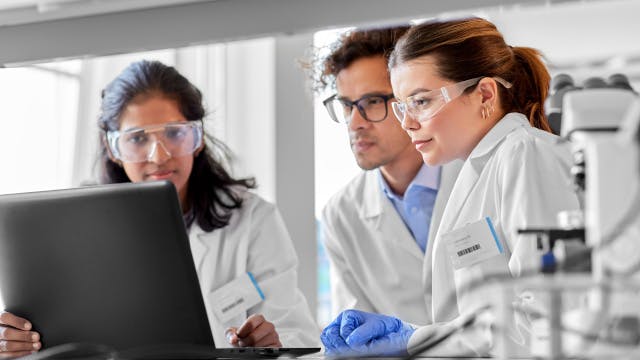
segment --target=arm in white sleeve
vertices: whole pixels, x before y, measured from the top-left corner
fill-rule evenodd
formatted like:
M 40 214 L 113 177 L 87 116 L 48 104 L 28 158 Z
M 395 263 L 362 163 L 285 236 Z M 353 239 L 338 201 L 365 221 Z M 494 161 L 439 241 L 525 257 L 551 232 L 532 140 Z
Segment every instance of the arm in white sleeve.
M 369 312 L 375 312 L 375 310 L 369 301 L 366 294 L 356 281 L 351 267 L 348 260 L 348 255 L 341 244 L 344 239 L 337 235 L 336 227 L 341 226 L 340 222 L 331 215 L 331 210 L 324 208 L 321 225 L 325 249 L 330 263 L 330 286 L 331 290 L 332 318 L 334 318 L 341 312 L 347 309 L 356 309 Z
M 501 209 L 499 221 L 502 225 L 504 235 L 507 243 L 512 252 L 509 262 L 509 267 L 513 275 L 518 277 L 523 271 L 539 269 L 540 254 L 536 242 L 529 237 L 518 236 L 518 230 L 526 228 L 557 227 L 557 214 L 562 211 L 571 210 L 580 210 L 580 205 L 577 195 L 573 189 L 570 172 L 571 160 L 570 153 L 564 145 L 551 145 L 538 138 L 534 138 L 515 144 L 499 175 L 499 185 L 501 189 L 500 207 Z
M 418 353 L 422 356 L 433 357 L 469 357 L 488 356 L 492 346 L 491 323 L 491 316 L 487 313 L 470 313 L 465 315 L 462 315 L 451 321 L 446 323 L 436 323 L 424 326 L 417 327 L 409 340 L 407 347 L 408 353 L 412 355 Z M 428 349 L 424 350 L 426 346 Z
M 534 228 L 557 228 L 557 214 L 562 211 L 580 209 L 580 203 L 571 183 L 570 168 L 571 159 L 569 150 L 560 144 L 551 144 L 538 137 L 516 144 L 509 153 L 510 157 L 501 168 L 499 183 L 501 189 L 500 216 L 499 220 L 504 238 L 511 253 L 508 263 L 508 268 L 511 275 L 517 277 L 527 274 L 536 274 L 540 268 L 542 251 L 537 248 L 537 243 L 534 238 L 517 234 L 519 229 Z M 504 339 L 510 347 L 509 352 L 522 352 L 530 349 L 530 341 L 533 331 L 529 316 L 521 312 L 514 311 L 508 323 L 498 324 L 505 334 Z M 538 308 L 543 305 L 528 289 L 515 287 L 513 295 L 515 299 L 511 302 L 521 308 Z
M 281 216 L 273 204 L 262 201 L 255 209 L 254 217 L 255 221 L 252 225 L 247 268 L 253 274 L 265 296 L 264 301 L 250 310 L 250 314 L 257 313 L 263 314 L 266 320 L 274 323 L 277 332 L 284 347 L 312 347 L 319 346 L 319 338 L 320 330 L 311 314 L 305 297 L 297 286 L 297 274 L 298 260 L 294 247 Z

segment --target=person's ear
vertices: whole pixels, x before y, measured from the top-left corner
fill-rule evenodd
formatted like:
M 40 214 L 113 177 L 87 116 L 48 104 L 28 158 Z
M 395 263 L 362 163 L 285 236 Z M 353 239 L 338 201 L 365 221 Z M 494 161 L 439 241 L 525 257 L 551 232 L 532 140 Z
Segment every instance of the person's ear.
M 101 140 L 106 150 L 107 154 L 107 155 L 111 161 L 115 163 L 119 166 L 122 167 L 122 162 L 115 157 L 112 152 L 107 139 L 106 133 L 103 132 L 101 135 Z
M 204 139 L 203 139 L 200 146 L 196 149 L 194 153 L 194 157 L 196 157 L 204 150 L 205 146 Z
M 489 102 L 495 106 L 495 102 L 497 99 L 498 94 L 497 83 L 493 78 L 485 77 L 479 81 L 477 88 L 481 95 L 482 103 Z
M 491 117 L 495 110 L 498 98 L 498 90 L 496 81 L 493 78 L 486 77 L 481 79 L 477 87 L 480 97 L 480 111 L 483 119 L 487 119 Z

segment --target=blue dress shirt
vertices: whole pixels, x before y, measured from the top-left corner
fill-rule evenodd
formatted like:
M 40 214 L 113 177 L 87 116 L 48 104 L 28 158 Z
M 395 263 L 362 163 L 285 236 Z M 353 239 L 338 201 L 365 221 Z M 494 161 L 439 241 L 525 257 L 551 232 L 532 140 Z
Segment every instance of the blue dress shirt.
M 385 195 L 389 198 L 423 253 L 425 252 L 433 209 L 439 185 L 440 173 L 441 167 L 433 167 L 423 164 L 418 173 L 409 185 L 403 196 L 398 195 L 393 192 L 388 185 L 378 168 L 378 173 L 382 189 Z

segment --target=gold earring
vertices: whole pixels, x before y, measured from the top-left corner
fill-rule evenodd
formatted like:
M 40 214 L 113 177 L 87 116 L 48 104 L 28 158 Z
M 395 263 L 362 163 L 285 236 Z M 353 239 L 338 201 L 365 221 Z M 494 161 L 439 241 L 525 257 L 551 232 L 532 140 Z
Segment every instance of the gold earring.
M 487 116 L 486 107 L 484 106 L 481 107 L 481 112 L 483 120 L 486 120 L 487 118 Z

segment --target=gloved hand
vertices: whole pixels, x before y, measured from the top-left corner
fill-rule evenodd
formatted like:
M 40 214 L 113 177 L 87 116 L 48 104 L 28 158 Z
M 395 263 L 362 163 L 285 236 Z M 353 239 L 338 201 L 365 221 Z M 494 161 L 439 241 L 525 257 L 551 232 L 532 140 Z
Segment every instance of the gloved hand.
M 337 318 L 322 331 L 321 339 L 325 347 L 326 355 L 348 355 L 403 356 L 408 354 L 407 349 L 408 340 L 416 329 L 394 317 L 355 310 L 345 310 Z

